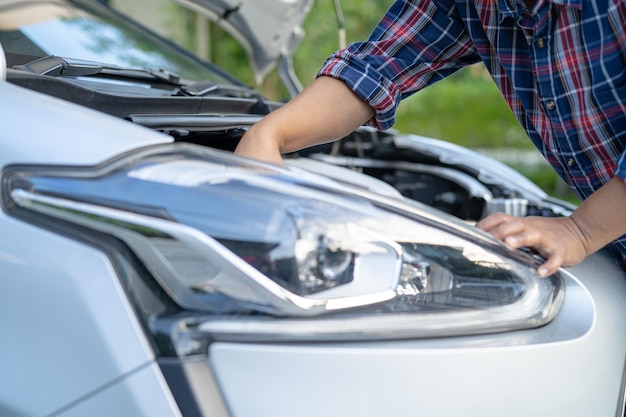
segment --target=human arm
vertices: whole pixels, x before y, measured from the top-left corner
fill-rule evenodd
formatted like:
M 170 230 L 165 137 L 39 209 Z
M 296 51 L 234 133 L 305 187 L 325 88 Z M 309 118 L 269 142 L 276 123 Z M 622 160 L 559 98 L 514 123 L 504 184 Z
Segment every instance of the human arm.
M 321 76 L 291 101 L 268 115 L 245 133 L 235 151 L 236 154 L 275 163 L 282 163 L 281 154 L 338 139 L 348 134 L 374 116 L 374 110 L 341 81 L 330 77 Z
M 479 57 L 452 1 L 437 1 L 396 0 L 365 42 L 356 42 L 343 49 L 332 54 L 318 73 L 318 77 L 312 84 L 289 103 L 265 117 L 263 121 L 252 127 L 246 134 L 236 152 L 241 155 L 276 162 L 281 162 L 280 153 L 292 151 L 313 145 L 341 138 L 366 122 L 382 131 L 394 125 L 397 106 L 402 99 L 467 65 L 478 62 Z
M 569 266 L 577 264 L 585 258 L 626 233 L 626 185 L 623 178 L 615 176 L 583 202 L 569 217 L 553 218 L 536 217 L 532 216 L 521 218 L 502 213 L 497 213 L 479 221 L 476 225 L 514 248 L 531 247 L 547 259 L 539 268 L 538 272 L 541 277 L 552 274 L 561 266 Z

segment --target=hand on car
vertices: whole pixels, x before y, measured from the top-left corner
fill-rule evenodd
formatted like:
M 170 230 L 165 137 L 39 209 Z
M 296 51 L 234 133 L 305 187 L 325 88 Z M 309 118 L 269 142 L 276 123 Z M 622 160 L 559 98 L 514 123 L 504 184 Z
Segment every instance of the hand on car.
M 503 213 L 497 213 L 486 218 L 477 223 L 477 227 L 491 234 L 514 248 L 527 247 L 534 249 L 547 260 L 537 270 L 540 277 L 552 274 L 561 266 L 570 266 L 579 263 L 587 256 L 595 252 L 626 233 L 626 210 L 623 209 L 626 204 L 626 187 L 623 179 L 615 176 L 583 202 L 569 217 L 550 218 L 532 217 L 520 218 Z
M 571 217 L 549 218 L 531 216 L 522 218 L 503 213 L 496 213 L 478 222 L 477 226 L 513 248 L 528 247 L 536 251 L 547 260 L 539 267 L 537 273 L 543 277 L 554 274 L 560 266 L 571 266 L 580 262 L 589 254 L 585 235 Z

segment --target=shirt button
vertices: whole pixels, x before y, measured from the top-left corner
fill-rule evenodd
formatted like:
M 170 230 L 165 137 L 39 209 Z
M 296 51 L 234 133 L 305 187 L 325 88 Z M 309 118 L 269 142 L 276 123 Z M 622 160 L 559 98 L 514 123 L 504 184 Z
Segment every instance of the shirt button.
M 544 38 L 538 38 L 536 41 L 536 43 L 539 48 L 543 48 L 545 46 L 545 42 Z
M 573 158 L 569 158 L 566 163 L 567 163 L 568 168 L 569 167 L 573 167 L 575 164 L 575 160 Z
M 555 102 L 552 100 L 550 100 L 546 102 L 546 108 L 549 110 L 553 110 L 556 106 Z

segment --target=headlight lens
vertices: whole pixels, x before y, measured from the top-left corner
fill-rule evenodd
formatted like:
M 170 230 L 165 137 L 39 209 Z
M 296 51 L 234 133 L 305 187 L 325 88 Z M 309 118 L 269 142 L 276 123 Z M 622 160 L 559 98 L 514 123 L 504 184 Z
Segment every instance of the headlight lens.
M 545 325 L 555 314 L 562 298 L 562 283 L 558 275 L 540 280 L 533 271 L 537 264 L 532 258 L 508 250 L 474 229 L 422 207 L 356 190 L 313 176 L 241 159 L 229 154 L 188 145 L 171 145 L 118 159 L 97 168 L 12 167 L 3 175 L 3 190 L 9 211 L 29 218 L 60 219 L 85 230 L 97 230 L 124 242 L 177 304 L 186 310 L 200 312 L 196 330 L 216 338 L 275 339 L 308 339 L 397 338 L 510 330 Z

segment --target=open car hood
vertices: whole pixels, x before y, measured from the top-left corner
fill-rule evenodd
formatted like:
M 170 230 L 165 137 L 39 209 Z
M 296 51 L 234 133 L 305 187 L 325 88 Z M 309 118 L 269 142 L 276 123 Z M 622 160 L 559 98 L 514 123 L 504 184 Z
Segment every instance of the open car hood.
M 174 0 L 180 5 L 201 14 L 217 24 L 238 40 L 247 51 L 250 57 L 256 79 L 258 83 L 277 65 L 282 65 L 288 61 L 304 34 L 301 24 L 311 9 L 314 0 Z

